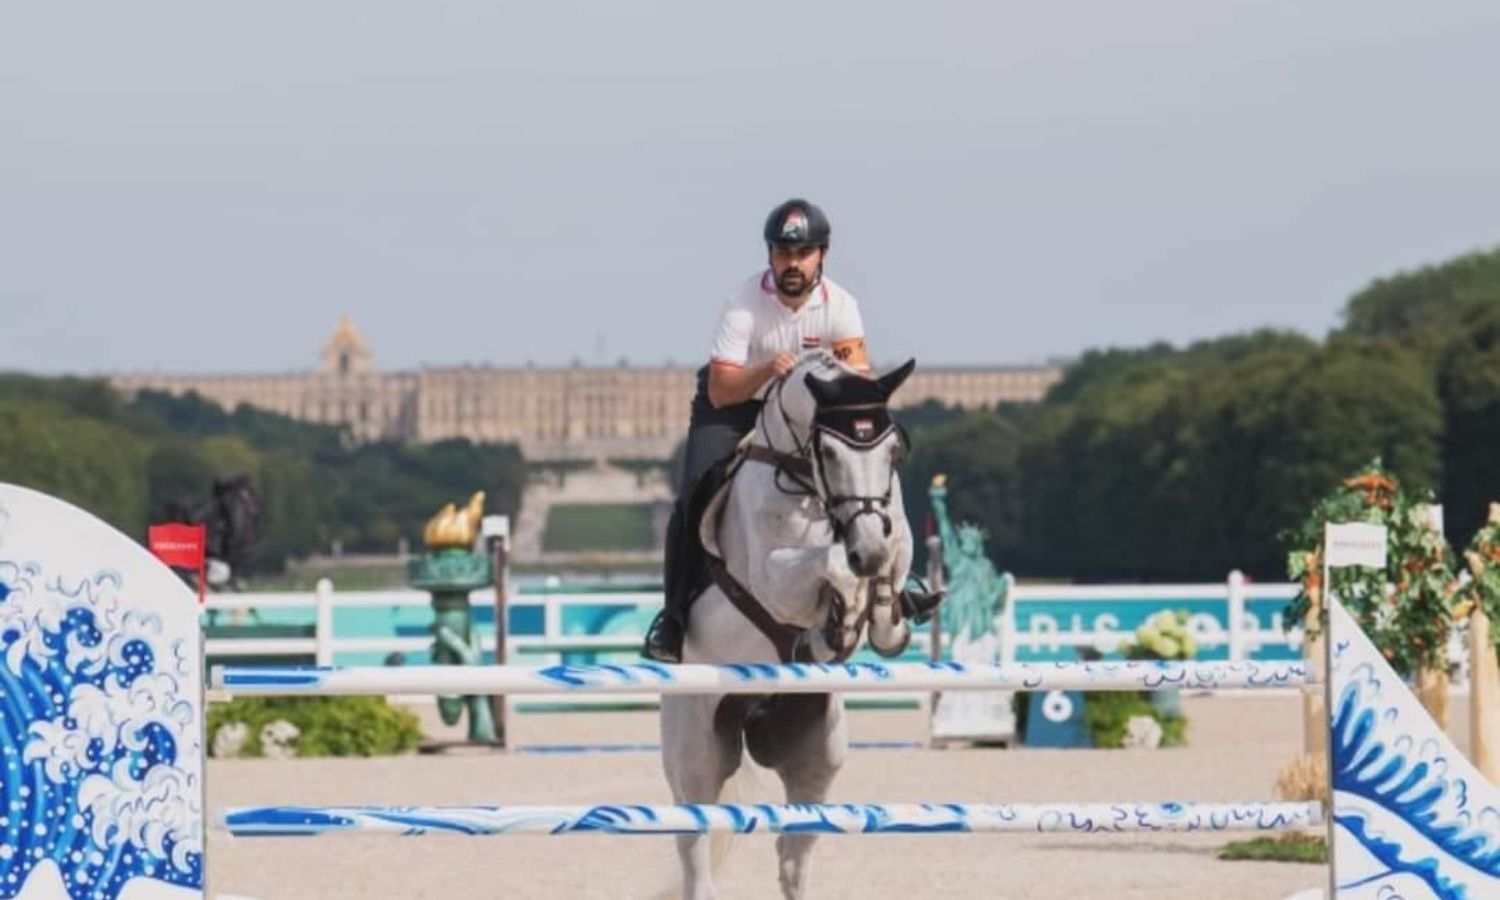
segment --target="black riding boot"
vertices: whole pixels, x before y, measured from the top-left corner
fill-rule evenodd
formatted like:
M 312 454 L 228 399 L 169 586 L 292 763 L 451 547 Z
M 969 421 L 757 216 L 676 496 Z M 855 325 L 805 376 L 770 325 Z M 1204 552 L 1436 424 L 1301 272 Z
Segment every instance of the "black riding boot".
M 664 590 L 664 608 L 655 618 L 648 629 L 641 653 L 645 658 L 664 663 L 680 663 L 685 635 L 686 604 L 684 594 L 691 588 L 684 584 L 683 561 L 684 550 L 681 505 L 675 505 L 666 530 L 663 586 Z
M 911 581 L 898 595 L 904 615 L 915 624 L 925 623 L 936 611 L 946 596 L 944 591 L 931 591 L 921 579 L 913 577 Z
M 644 641 L 641 655 L 657 662 L 672 664 L 680 663 L 682 659 L 682 649 L 686 631 L 676 617 L 664 608 L 652 622 Z

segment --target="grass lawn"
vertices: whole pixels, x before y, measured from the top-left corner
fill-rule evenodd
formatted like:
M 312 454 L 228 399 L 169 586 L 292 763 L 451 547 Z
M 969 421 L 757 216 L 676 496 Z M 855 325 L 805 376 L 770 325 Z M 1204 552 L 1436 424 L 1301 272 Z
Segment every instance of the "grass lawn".
M 1229 844 L 1221 851 L 1219 858 L 1223 860 L 1240 860 L 1327 863 L 1327 852 L 1325 839 L 1320 836 L 1291 832 L 1275 837 L 1264 836 Z
M 374 590 L 405 587 L 405 567 L 398 564 L 385 565 L 358 565 L 319 567 L 291 566 L 285 573 L 260 575 L 249 579 L 249 591 L 277 591 L 300 592 L 314 590 L 319 579 L 329 578 L 338 590 Z
M 649 504 L 564 504 L 550 507 L 542 541 L 543 552 L 625 551 L 651 550 L 653 546 L 653 507 Z

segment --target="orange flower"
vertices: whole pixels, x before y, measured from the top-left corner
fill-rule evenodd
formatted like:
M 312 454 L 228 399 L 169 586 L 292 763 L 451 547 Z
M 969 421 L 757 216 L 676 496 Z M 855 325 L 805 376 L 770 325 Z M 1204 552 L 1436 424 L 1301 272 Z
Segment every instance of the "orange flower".
M 1392 505 L 1397 486 L 1391 478 L 1375 473 L 1368 473 L 1345 481 L 1344 485 L 1350 489 L 1362 491 L 1365 495 L 1366 502 L 1384 509 L 1389 509 Z

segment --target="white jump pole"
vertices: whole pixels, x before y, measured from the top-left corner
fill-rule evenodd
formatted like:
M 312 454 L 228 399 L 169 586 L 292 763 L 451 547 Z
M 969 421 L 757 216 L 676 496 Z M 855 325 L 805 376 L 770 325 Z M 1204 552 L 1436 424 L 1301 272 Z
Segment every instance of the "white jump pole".
M 221 821 L 227 832 L 239 837 L 296 836 L 300 837 L 354 833 L 380 833 L 404 836 L 454 835 L 468 836 L 605 834 L 614 835 L 662 835 L 724 833 L 809 833 L 839 835 L 872 834 L 1208 832 L 1293 830 L 1318 825 L 1323 820 L 1320 803 L 1265 803 L 919 804 L 761 804 L 538 806 L 370 807 L 257 807 L 228 810 Z
M 1173 688 L 1192 690 L 1289 687 L 1309 684 L 1304 662 L 1109 662 L 962 664 L 957 662 L 816 664 L 659 665 L 655 664 L 450 667 L 214 667 L 212 687 L 234 695 L 251 696 L 440 694 L 445 695 L 517 695 L 655 693 L 664 694 L 861 693 L 898 690 L 921 691 L 1004 689 L 1014 690 L 1151 691 Z

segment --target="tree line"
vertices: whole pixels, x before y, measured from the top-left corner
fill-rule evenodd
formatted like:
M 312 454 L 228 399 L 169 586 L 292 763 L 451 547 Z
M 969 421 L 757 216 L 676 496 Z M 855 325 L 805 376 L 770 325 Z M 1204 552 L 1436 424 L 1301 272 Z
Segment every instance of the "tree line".
M 905 476 L 911 523 L 919 536 L 926 526 L 925 487 L 936 472 L 949 474 L 952 513 L 986 528 L 991 558 L 1017 575 L 1140 580 L 1218 579 L 1235 567 L 1263 580 L 1285 578 L 1286 534 L 1339 481 L 1376 457 L 1412 491 L 1430 491 L 1444 506 L 1446 531 L 1459 547 L 1484 523 L 1487 506 L 1500 490 L 1500 249 L 1378 280 L 1346 302 L 1340 326 L 1320 342 L 1296 333 L 1264 330 L 1194 343 L 1090 351 L 1073 364 L 1041 405 L 966 412 L 927 407 L 908 417 L 917 445 Z
M 446 501 L 462 502 L 473 490 L 486 490 L 489 511 L 515 512 L 526 469 L 514 445 L 475 445 L 461 439 L 421 446 L 387 442 L 356 445 L 341 428 L 300 422 L 244 406 L 230 412 L 193 394 L 182 397 L 145 391 L 128 400 L 100 379 L 52 378 L 0 374 L 0 479 L 60 496 L 94 513 L 128 534 L 143 536 L 147 522 L 163 521 L 172 510 L 206 503 L 215 478 L 245 474 L 264 501 L 264 521 L 250 557 L 252 571 L 280 570 L 288 559 L 330 548 L 337 541 L 348 551 L 393 552 L 404 535 L 416 549 L 426 520 Z

